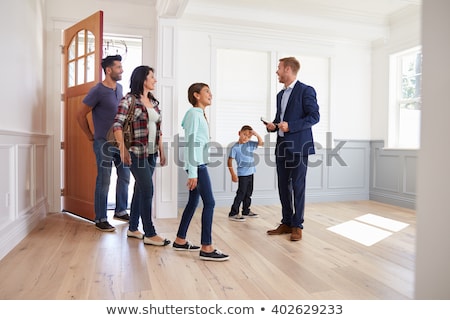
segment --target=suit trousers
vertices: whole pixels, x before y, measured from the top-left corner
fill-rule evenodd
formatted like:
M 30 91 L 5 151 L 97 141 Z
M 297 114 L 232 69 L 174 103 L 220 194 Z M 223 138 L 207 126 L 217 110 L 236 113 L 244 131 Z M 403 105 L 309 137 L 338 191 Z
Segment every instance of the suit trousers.
M 291 227 L 298 227 L 303 229 L 304 216 L 306 183 L 306 177 L 308 161 L 308 155 L 292 154 L 287 152 L 281 154 L 279 152 L 276 156 L 276 162 L 279 196 L 282 208 L 282 218 L 281 223 Z

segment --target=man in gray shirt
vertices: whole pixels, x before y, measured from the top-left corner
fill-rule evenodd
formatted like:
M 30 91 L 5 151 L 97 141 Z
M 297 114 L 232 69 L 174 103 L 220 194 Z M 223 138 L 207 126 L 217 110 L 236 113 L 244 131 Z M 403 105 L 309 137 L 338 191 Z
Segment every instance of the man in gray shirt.
M 113 162 L 117 171 L 116 204 L 114 218 L 129 222 L 129 216 L 126 210 L 128 206 L 128 189 L 130 178 L 130 169 L 121 162 L 119 150 L 106 140 L 106 136 L 109 129 L 113 124 L 120 100 L 123 98 L 123 90 L 121 84 L 116 82 L 121 80 L 123 71 L 121 61 L 122 59 L 120 55 L 115 56 L 108 56 L 102 60 L 102 65 L 105 75 L 105 79 L 97 84 L 91 89 L 83 100 L 83 104 L 78 114 L 77 118 L 79 125 L 90 141 L 93 141 L 93 149 L 96 156 L 97 172 L 94 203 L 95 213 L 95 222 L 96 228 L 102 231 L 114 231 L 115 227 L 109 224 L 107 218 L 107 202 L 112 166 Z M 95 130 L 92 132 L 87 120 L 87 116 L 91 111 Z

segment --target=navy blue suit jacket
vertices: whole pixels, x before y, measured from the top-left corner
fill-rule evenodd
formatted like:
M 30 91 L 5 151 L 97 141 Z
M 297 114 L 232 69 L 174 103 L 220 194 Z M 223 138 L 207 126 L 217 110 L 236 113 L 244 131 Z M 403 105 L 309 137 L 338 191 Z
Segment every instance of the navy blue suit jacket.
M 289 132 L 284 132 L 284 137 L 285 151 L 289 153 L 305 156 L 316 153 L 315 152 L 312 130 L 312 126 L 320 121 L 319 107 L 317 102 L 315 89 L 297 80 L 293 88 L 290 96 L 287 105 L 283 119 L 283 121 L 288 122 Z M 280 116 L 281 114 L 281 101 L 284 89 L 277 94 L 277 111 L 273 123 L 277 123 L 281 122 Z

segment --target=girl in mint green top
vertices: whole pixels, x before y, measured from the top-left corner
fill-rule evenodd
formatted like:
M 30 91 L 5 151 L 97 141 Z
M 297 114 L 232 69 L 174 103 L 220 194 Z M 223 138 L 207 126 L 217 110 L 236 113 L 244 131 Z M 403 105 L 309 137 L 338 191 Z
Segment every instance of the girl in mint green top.
M 184 169 L 188 172 L 188 178 L 198 178 L 198 167 L 199 165 L 208 163 L 208 154 L 209 132 L 208 124 L 204 112 L 204 108 L 198 107 L 194 107 L 187 111 L 183 119 L 181 124 L 184 129 L 185 133 L 186 149 Z
M 189 198 L 182 215 L 176 238 L 173 244 L 174 250 L 200 251 L 200 259 L 212 261 L 224 261 L 229 259 L 229 256 L 214 248 L 212 244 L 212 225 L 215 202 L 210 178 L 207 169 L 208 157 L 209 129 L 207 120 L 204 112 L 205 108 L 211 104 L 212 95 L 208 85 L 203 83 L 193 83 L 188 90 L 188 98 L 193 107 L 186 112 L 182 122 L 182 126 L 185 131 L 186 150 L 184 159 L 185 163 L 185 168 L 188 174 L 187 186 L 189 191 Z M 201 197 L 203 204 L 201 223 L 201 247 L 191 244 L 186 238 L 188 229 L 193 216 L 199 203 Z

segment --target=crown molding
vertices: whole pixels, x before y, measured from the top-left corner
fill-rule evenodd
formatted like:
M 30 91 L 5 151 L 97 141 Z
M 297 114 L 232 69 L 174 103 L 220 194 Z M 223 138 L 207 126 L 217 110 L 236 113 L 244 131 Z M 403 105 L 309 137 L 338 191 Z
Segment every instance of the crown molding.
M 156 10 L 159 17 L 164 18 L 180 18 L 184 13 L 186 7 L 189 1 L 190 0 L 157 0 L 156 3 Z

